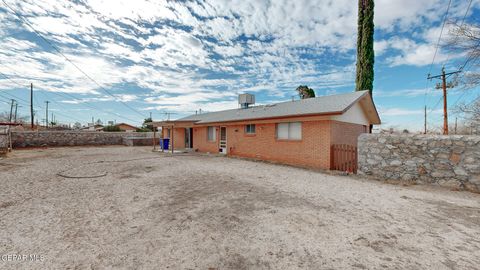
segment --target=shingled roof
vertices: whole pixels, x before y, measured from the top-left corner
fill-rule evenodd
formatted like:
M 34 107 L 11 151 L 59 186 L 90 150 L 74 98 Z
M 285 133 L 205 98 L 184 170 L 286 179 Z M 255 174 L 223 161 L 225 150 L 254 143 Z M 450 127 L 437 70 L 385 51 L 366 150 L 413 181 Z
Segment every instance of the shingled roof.
M 332 95 L 293 101 L 283 102 L 274 104 L 255 106 L 249 108 L 243 109 L 242 108 L 213 112 L 192 115 L 175 120 L 178 121 L 192 121 L 198 124 L 247 120 L 275 118 L 308 115 L 317 115 L 342 114 L 358 101 L 364 98 L 368 98 L 369 103 L 373 106 L 374 113 L 377 119 L 372 123 L 380 122 L 378 114 L 368 91 L 357 91 L 351 93 Z

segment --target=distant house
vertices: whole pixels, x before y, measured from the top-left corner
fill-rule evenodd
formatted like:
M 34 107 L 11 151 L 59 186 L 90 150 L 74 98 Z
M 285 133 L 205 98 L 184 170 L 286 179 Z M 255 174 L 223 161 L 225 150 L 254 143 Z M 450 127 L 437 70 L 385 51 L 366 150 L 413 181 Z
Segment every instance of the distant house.
M 136 132 L 137 129 L 138 128 L 129 124 L 124 123 L 120 123 L 115 125 L 117 128 L 118 126 L 121 131 L 130 132 Z
M 254 96 L 246 94 L 239 96 L 239 102 L 242 108 L 193 115 L 173 121 L 153 122 L 154 126 L 162 127 L 162 137 L 170 139 L 170 143 L 176 149 L 191 149 L 202 152 L 219 153 L 235 156 L 254 158 L 301 166 L 328 169 L 331 165 L 331 146 L 335 144 L 344 144 L 356 146 L 358 135 L 370 132 L 370 125 L 381 124 L 380 119 L 373 101 L 368 91 L 359 91 L 350 93 L 299 100 L 259 106 L 251 106 L 254 102 Z
M 88 126 L 84 127 L 81 128 L 82 131 L 93 131 L 91 132 L 98 131 L 103 131 L 104 126 L 99 124 L 89 124 Z

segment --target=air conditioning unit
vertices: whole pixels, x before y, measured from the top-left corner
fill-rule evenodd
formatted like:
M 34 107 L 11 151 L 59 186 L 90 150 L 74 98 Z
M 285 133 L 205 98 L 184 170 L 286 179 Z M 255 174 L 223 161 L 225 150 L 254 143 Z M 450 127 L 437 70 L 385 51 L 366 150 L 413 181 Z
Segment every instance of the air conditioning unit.
M 238 101 L 242 108 L 248 108 L 250 104 L 251 105 L 255 104 L 255 96 L 251 94 L 240 94 L 238 98 Z

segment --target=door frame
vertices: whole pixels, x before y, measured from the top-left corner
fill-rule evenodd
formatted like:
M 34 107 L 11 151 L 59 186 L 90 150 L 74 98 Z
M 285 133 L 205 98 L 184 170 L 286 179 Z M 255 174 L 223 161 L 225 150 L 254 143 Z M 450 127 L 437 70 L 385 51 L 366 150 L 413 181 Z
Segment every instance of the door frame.
M 186 128 L 185 129 L 185 148 L 188 149 L 192 149 L 193 147 L 193 128 L 188 127 Z
M 228 148 L 227 145 L 228 138 L 227 137 L 227 127 L 225 126 L 220 126 L 219 139 L 219 152 L 223 154 L 227 154 L 228 150 L 226 149 Z M 225 140 L 222 140 L 222 129 L 224 129 L 225 133 Z M 224 145 L 222 148 L 222 144 Z

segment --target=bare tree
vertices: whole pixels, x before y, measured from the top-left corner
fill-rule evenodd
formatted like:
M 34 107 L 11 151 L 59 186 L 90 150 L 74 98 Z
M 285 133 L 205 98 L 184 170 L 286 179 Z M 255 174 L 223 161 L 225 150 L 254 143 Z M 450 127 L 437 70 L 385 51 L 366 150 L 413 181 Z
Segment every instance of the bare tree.
M 8 122 L 10 118 L 10 113 L 8 112 L 0 112 L 0 122 Z M 27 116 L 21 115 L 17 115 L 17 123 L 24 123 L 28 118 Z M 12 120 L 13 122 L 13 119 Z
M 465 88 L 470 88 L 478 86 L 480 83 L 480 73 L 478 69 L 480 66 L 480 25 L 476 24 L 461 24 L 451 23 L 453 26 L 449 34 L 450 37 L 443 46 L 452 53 L 461 54 L 465 55 L 465 61 L 460 68 L 464 71 L 461 79 L 462 83 Z M 468 66 L 472 70 L 463 69 Z
M 466 120 L 465 125 L 467 130 L 470 129 L 470 134 L 473 134 L 480 135 L 480 97 L 469 103 L 465 103 L 457 106 L 457 110 L 464 115 Z

